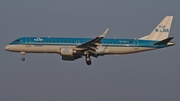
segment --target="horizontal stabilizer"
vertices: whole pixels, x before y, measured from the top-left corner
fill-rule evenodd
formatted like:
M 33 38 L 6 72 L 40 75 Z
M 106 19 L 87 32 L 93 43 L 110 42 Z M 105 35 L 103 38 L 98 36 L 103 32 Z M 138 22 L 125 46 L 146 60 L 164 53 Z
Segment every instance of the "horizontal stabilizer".
M 167 38 L 154 44 L 155 45 L 162 45 L 166 44 L 171 41 L 174 37 L 171 37 Z

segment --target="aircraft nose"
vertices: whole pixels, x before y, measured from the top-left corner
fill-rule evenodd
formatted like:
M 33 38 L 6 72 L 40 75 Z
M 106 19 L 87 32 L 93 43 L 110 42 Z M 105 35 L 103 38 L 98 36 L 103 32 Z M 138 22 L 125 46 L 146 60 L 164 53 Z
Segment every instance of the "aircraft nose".
M 9 50 L 9 45 L 8 45 L 3 49 L 8 50 Z

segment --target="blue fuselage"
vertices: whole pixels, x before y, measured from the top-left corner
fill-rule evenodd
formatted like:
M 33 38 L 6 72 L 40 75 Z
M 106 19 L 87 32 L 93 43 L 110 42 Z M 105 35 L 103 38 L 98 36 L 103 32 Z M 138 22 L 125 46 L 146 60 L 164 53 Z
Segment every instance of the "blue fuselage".
M 91 38 L 56 38 L 40 37 L 22 37 L 24 38 L 20 38 L 10 43 L 10 45 L 46 45 L 51 46 L 49 45 L 56 46 L 77 46 L 87 42 L 93 39 Z M 155 48 L 161 48 L 169 46 L 167 44 L 161 45 L 154 45 L 154 44 L 159 41 L 150 40 L 146 40 L 132 39 L 117 39 L 105 38 L 101 40 L 101 42 L 102 46 L 115 47 L 134 47 L 138 48 L 138 47 Z

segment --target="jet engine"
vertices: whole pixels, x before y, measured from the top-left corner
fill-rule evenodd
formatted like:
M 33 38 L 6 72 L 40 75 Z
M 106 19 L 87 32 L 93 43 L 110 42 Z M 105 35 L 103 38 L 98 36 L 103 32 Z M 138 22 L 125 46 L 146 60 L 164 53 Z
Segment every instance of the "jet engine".
M 60 54 L 63 56 L 73 56 L 74 52 L 75 54 L 76 52 L 73 48 L 69 47 L 62 47 L 64 48 L 60 48 Z
M 78 54 L 81 54 L 72 48 L 70 47 L 63 47 L 59 49 L 61 50 L 59 52 L 62 57 L 62 60 L 65 60 L 72 61 L 80 57 L 77 57 Z

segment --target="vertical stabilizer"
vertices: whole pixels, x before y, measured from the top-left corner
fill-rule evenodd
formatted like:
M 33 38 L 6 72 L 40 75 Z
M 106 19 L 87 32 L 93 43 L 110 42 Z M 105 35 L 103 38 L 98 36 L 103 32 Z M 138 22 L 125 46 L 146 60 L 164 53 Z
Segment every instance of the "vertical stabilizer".
M 143 37 L 139 39 L 152 40 L 162 40 L 168 38 L 168 37 L 170 30 L 173 18 L 173 16 L 166 16 L 158 25 L 150 34 L 144 37 Z

